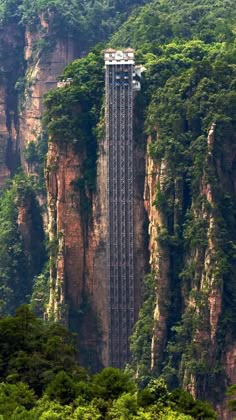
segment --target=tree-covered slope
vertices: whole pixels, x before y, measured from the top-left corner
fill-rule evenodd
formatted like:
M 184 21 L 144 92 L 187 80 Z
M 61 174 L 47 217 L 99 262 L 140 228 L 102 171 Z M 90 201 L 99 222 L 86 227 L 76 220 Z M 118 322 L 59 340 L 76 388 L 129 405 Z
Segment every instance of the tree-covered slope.
M 132 45 L 135 49 L 148 43 L 151 50 L 155 45 L 165 44 L 178 39 L 183 41 L 191 39 L 200 39 L 206 43 L 221 42 L 229 42 L 234 40 L 235 22 L 235 9 L 233 0 L 220 0 L 216 1 L 210 0 L 196 0 L 190 1 L 174 0 L 163 0 L 159 1 L 153 1 L 141 9 L 136 11 L 113 37 L 113 42 L 117 45 Z

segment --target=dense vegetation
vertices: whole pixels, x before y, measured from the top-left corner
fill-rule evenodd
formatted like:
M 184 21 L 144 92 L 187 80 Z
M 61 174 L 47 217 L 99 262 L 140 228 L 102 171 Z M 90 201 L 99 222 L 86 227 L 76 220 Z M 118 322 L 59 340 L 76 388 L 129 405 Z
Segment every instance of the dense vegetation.
M 227 139 L 228 145 L 233 154 L 235 149 L 235 114 L 236 98 L 234 88 L 236 70 L 229 47 L 218 43 L 207 45 L 200 41 L 193 40 L 182 44 L 172 43 L 160 48 L 158 56 L 147 53 L 142 57 L 147 60 L 146 81 L 151 99 L 147 110 L 146 130 L 153 138 L 149 152 L 157 164 L 164 160 L 168 166 L 168 174 L 165 178 L 161 191 L 158 185 L 155 204 L 164 215 L 165 225 L 159 233 L 159 241 L 168 246 L 175 262 L 175 270 L 172 274 L 172 284 L 176 286 L 181 282 L 181 286 L 188 294 L 194 281 L 194 272 L 196 268 L 189 262 L 183 265 L 183 255 L 194 253 L 195 248 L 199 246 L 204 254 L 207 244 L 207 234 L 208 222 L 202 218 L 202 209 L 204 197 L 200 196 L 203 175 L 211 183 L 214 193 L 214 200 L 218 202 L 214 212 L 218 224 L 216 233 L 218 249 L 217 254 L 218 259 L 215 273 L 218 279 L 225 278 L 225 293 L 227 318 L 234 332 L 235 283 L 233 269 L 235 262 L 235 223 L 230 208 L 235 209 L 235 201 L 231 188 L 221 191 L 218 175 L 212 168 L 213 162 L 207 158 L 207 134 L 212 122 L 216 123 L 214 150 L 215 155 L 224 165 L 223 169 L 226 177 L 231 177 L 231 168 L 223 157 Z M 173 215 L 175 206 L 176 180 L 178 180 L 180 188 L 184 195 L 180 197 L 181 206 L 179 219 L 174 223 Z M 145 346 L 134 347 L 138 352 L 134 357 L 142 364 L 140 351 L 146 359 Z M 189 346 L 192 341 L 194 328 L 198 328 L 198 322 L 188 332 Z M 175 317 L 170 323 L 178 321 L 178 313 L 175 299 L 172 304 L 175 309 Z M 187 357 L 188 361 L 194 360 L 194 348 Z M 187 326 L 178 331 L 181 335 L 187 333 Z M 173 352 L 181 352 L 180 347 L 171 346 Z M 201 295 L 193 297 L 202 305 Z M 149 323 L 152 318 L 153 312 L 149 306 Z M 187 346 L 186 335 L 184 335 L 182 345 Z M 158 140 L 153 129 L 158 126 Z M 207 361 L 199 360 L 201 365 Z M 198 210 L 198 216 L 192 212 Z M 194 369 L 198 370 L 197 363 Z
M 206 283 L 202 289 L 199 288 L 196 294 L 191 289 L 193 284 L 199 284 L 200 273 L 193 273 L 203 264 L 200 258 L 194 262 L 191 258 L 196 248 L 204 252 L 208 245 L 207 232 L 210 226 L 206 216 L 212 212 L 217 223 L 212 234 L 215 241 L 215 256 L 212 260 L 212 271 L 215 281 L 212 287 L 224 285 L 224 318 L 219 328 L 218 352 L 224 350 L 223 340 L 225 320 L 227 317 L 227 327 L 235 335 L 235 278 L 233 268 L 236 262 L 235 247 L 235 236 L 236 228 L 235 221 L 230 209 L 236 209 L 235 197 L 230 185 L 222 187 L 220 174 L 215 167 L 215 161 L 220 161 L 226 178 L 230 179 L 232 167 L 226 160 L 224 153 L 227 147 L 234 153 L 236 143 L 235 128 L 236 95 L 232 88 L 232 83 L 236 75 L 236 68 L 228 58 L 227 52 L 222 51 L 211 59 L 211 52 L 199 63 L 195 62 L 191 69 L 183 71 L 181 75 L 171 78 L 163 88 L 158 89 L 151 105 L 154 114 L 150 111 L 150 122 L 155 121 L 159 126 L 160 142 L 153 142 L 151 153 L 156 160 L 163 159 L 168 163 L 169 175 L 165 180 L 162 191 L 157 189 L 156 206 L 167 215 L 161 238 L 170 248 L 174 259 L 176 270 L 172 277 L 173 285 L 179 278 L 184 296 L 190 295 L 198 309 L 201 310 L 210 292 L 210 285 Z M 175 329 L 177 344 L 172 343 L 168 350 L 182 358 L 182 370 L 179 374 L 182 382 L 183 378 L 183 363 L 194 373 L 199 374 L 199 386 L 201 375 L 204 375 L 205 387 L 210 387 L 214 377 L 218 373 L 216 364 L 214 373 L 208 365 L 208 356 L 203 353 L 197 363 L 195 359 L 197 348 L 193 344 L 194 335 L 199 328 L 207 330 L 198 314 L 190 309 L 183 316 L 181 326 Z M 182 215 L 174 223 L 172 218 L 175 206 L 174 196 L 177 192 L 174 183 L 178 180 L 184 190 Z M 207 134 L 213 121 L 216 124 L 213 151 L 208 151 Z M 202 182 L 210 184 L 213 197 L 210 204 L 202 190 Z M 189 257 L 187 261 L 181 262 L 181 252 Z
M 44 238 L 41 213 L 36 197 L 33 181 L 22 174 L 16 176 L 9 184 L 8 188 L 3 191 L 1 195 L 0 206 L 0 306 L 0 316 L 13 313 L 18 305 L 29 301 L 32 291 L 32 281 L 35 275 L 39 274 L 45 261 Z M 24 229 L 18 219 L 20 210 L 26 213 L 29 232 Z
M 144 4 L 146 0 L 129 0 L 124 3 L 118 0 L 104 0 L 91 1 L 83 0 L 76 1 L 62 0 L 64 1 L 52 0 L 48 1 L 40 0 L 35 0 L 31 1 L 27 0 L 5 0 L 1 2 L 0 13 L 0 27 L 13 22 L 25 26 L 34 32 L 38 31 L 42 32 L 43 39 L 40 40 L 37 47 L 41 48 L 54 42 L 53 36 L 65 38 L 69 35 L 77 39 L 79 44 L 82 45 L 83 50 L 87 50 L 90 46 L 107 39 L 119 26 L 125 20 L 133 7 Z M 50 24 L 50 33 L 44 38 L 46 34 L 45 27 L 41 27 L 41 20 Z
M 26 305 L 17 310 L 15 317 L 0 318 L 0 357 L 1 361 L 0 372 L 1 377 L 0 392 L 0 413 L 2 419 L 22 420 L 69 419 L 87 420 L 92 418 L 99 420 L 106 419 L 113 420 L 150 420 L 154 419 L 167 420 L 202 420 L 216 419 L 215 413 L 207 403 L 196 401 L 187 393 L 177 389 L 170 393 L 162 379 L 151 381 L 145 389 L 138 389 L 129 372 L 123 371 L 113 368 L 107 368 L 93 376 L 78 366 L 74 338 L 64 327 L 57 324 L 46 323 L 36 318 Z
M 113 37 L 112 42 L 117 45 L 130 45 L 137 49 L 147 44 L 151 50 L 161 44 L 166 44 L 178 39 L 184 41 L 191 39 L 198 39 L 209 44 L 215 42 L 234 41 L 234 29 L 235 21 L 234 0 L 220 0 L 216 1 L 212 0 L 185 0 L 187 1 L 179 0 L 165 0 L 159 1 L 155 0 L 140 10 L 136 11 Z

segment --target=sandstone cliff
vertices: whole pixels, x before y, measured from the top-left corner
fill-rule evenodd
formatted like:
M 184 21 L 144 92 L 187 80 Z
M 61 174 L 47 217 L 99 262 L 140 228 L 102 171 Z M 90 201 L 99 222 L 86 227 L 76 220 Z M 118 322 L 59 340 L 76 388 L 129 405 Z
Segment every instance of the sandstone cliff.
M 155 273 L 156 294 L 151 351 L 151 369 L 159 375 L 163 370 L 163 363 L 176 368 L 180 384 L 197 398 L 206 398 L 214 402 L 218 410 L 220 419 L 232 419 L 231 415 L 226 409 L 226 401 L 222 404 L 222 389 L 235 382 L 236 360 L 234 356 L 236 345 L 230 324 L 225 320 L 226 302 L 230 297 L 229 284 L 232 280 L 232 272 L 228 271 L 227 261 L 223 258 L 224 240 L 230 241 L 230 235 L 222 239 L 222 223 L 227 228 L 219 201 L 221 195 L 231 201 L 235 195 L 235 175 L 234 171 L 235 149 L 232 143 L 226 142 L 220 156 L 216 154 L 215 141 L 216 124 L 212 124 L 208 134 L 204 170 L 200 183 L 200 195 L 191 203 L 191 221 L 187 223 L 184 235 L 186 242 L 191 229 L 195 230 L 188 248 L 173 244 L 175 228 L 186 210 L 186 196 L 183 185 L 184 180 L 179 179 L 174 181 L 175 188 L 172 192 L 172 228 L 168 223 L 168 215 L 160 200 L 160 195 L 165 189 L 165 182 L 168 172 L 168 162 L 155 163 L 151 156 L 147 154 L 145 190 L 144 196 L 149 219 L 150 249 L 150 264 Z M 174 329 L 176 335 L 174 341 L 168 344 L 171 332 L 170 327 L 175 325 L 172 319 L 181 321 Z M 169 351 L 169 363 L 165 362 L 166 358 L 165 351 L 167 344 Z M 173 282 L 177 271 L 181 283 Z M 175 255 L 179 253 L 180 261 L 176 264 Z M 173 257 L 173 246 L 176 252 Z M 172 298 L 177 292 L 177 298 Z M 175 310 L 175 316 L 170 312 Z M 172 231 L 172 238 L 168 233 Z M 220 388 L 216 385 L 220 382 Z
M 1 46 L 1 59 L 0 84 L 0 140 L 0 187 L 2 187 L 6 179 L 10 176 L 14 174 L 20 162 L 20 146 L 19 127 L 18 104 L 18 98 L 17 93 L 15 90 L 15 85 L 18 79 L 22 77 L 24 73 L 24 60 L 23 56 L 24 40 L 24 31 L 17 26 L 17 24 L 12 23 L 6 28 L 0 28 Z
M 24 159 L 25 150 L 30 142 L 37 142 L 42 134 L 43 95 L 49 90 L 56 87 L 58 77 L 62 72 L 65 66 L 79 55 L 77 44 L 72 38 L 66 37 L 60 39 L 53 34 L 50 21 L 46 21 L 40 16 L 40 23 L 34 30 L 23 26 L 17 22 L 11 23 L 0 29 L 2 65 L 0 80 L 1 99 L 0 108 L 0 130 L 1 144 L 0 157 L 1 161 L 0 174 L 0 185 L 2 186 L 7 178 L 14 175 L 21 162 L 24 164 L 26 171 L 32 172 L 32 168 L 28 167 Z
M 50 24 L 41 17 L 40 22 L 41 28 L 34 32 L 26 28 L 24 54 L 26 63 L 25 78 L 25 87 L 22 93 L 22 98 L 20 110 L 20 133 L 22 150 L 27 147 L 28 143 L 37 141 L 41 137 L 42 127 L 41 123 L 43 111 L 43 95 L 51 89 L 55 88 L 57 84 L 57 79 L 62 73 L 67 64 L 77 57 L 78 53 L 75 42 L 70 38 L 57 39 L 51 32 Z M 43 40 L 46 45 L 40 46 Z M 42 31 L 44 28 L 44 34 L 42 39 Z M 22 158 L 25 156 L 22 152 Z

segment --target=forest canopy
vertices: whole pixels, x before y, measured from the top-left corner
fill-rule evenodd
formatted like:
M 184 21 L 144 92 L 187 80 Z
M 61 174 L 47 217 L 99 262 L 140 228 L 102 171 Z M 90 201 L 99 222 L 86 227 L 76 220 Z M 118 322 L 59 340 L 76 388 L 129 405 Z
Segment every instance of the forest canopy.
M 153 380 L 145 389 L 138 389 L 132 377 L 131 372 L 112 368 L 107 368 L 93 376 L 79 366 L 77 351 L 75 347 L 75 337 L 62 326 L 55 323 L 44 322 L 36 318 L 26 305 L 18 308 L 15 317 L 0 318 L 0 350 L 1 362 L 0 373 L 1 377 L 0 390 L 0 412 L 3 420 L 21 420 L 70 419 L 87 420 L 91 418 L 99 420 L 151 420 L 155 419 L 166 420 L 176 419 L 181 420 L 201 420 L 203 415 L 205 420 L 216 419 L 216 415 L 208 403 L 196 401 L 186 392 L 179 390 L 169 392 L 163 380 Z

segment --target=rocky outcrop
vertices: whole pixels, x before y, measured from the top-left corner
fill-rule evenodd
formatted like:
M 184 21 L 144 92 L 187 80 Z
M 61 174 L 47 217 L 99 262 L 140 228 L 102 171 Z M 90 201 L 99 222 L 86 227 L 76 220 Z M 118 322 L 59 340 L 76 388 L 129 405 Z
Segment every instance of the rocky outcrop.
M 208 134 L 207 142 L 208 146 L 208 153 L 206 157 L 206 170 L 202 178 L 200 194 L 203 199 L 200 214 L 196 215 L 200 220 L 205 220 L 207 229 L 206 238 L 206 246 L 196 250 L 194 260 L 201 271 L 199 273 L 200 283 L 194 282 L 193 289 L 201 291 L 202 297 L 202 303 L 189 300 L 189 304 L 194 305 L 201 319 L 199 326 L 196 330 L 194 339 L 199 356 L 203 362 L 205 358 L 206 371 L 201 378 L 195 376 L 194 385 L 189 388 L 192 393 L 198 397 L 211 399 L 218 409 L 220 418 L 226 420 L 232 418 L 232 413 L 228 412 L 226 399 L 222 402 L 222 388 L 220 395 L 215 391 L 214 385 L 217 389 L 217 381 L 221 380 L 225 388 L 231 384 L 235 383 L 236 360 L 234 356 L 236 343 L 232 335 L 232 326 L 230 322 L 225 325 L 225 318 L 228 282 L 233 282 L 233 273 L 229 271 L 227 259 L 230 249 L 230 245 L 225 257 L 224 248 L 228 241 L 233 240 L 235 225 L 231 224 L 232 231 L 225 236 L 224 230 L 222 236 L 222 228 L 227 229 L 227 223 L 224 219 L 225 217 L 223 205 L 226 196 L 232 199 L 235 195 L 233 169 L 236 156 L 233 143 L 225 144 L 220 157 L 215 153 L 215 137 L 216 125 L 212 124 Z M 215 385 L 210 384 L 211 377 Z M 214 173 L 215 179 L 211 178 Z
M 222 405 L 222 388 L 226 389 L 228 385 L 236 382 L 235 373 L 236 369 L 235 346 L 231 321 L 225 323 L 225 311 L 229 317 L 233 317 L 231 310 L 226 309 L 226 303 L 229 298 L 229 281 L 233 282 L 233 274 L 228 265 L 225 246 L 229 246 L 229 254 L 233 240 L 235 226 L 232 219 L 230 220 L 232 231 L 227 232 L 228 226 L 224 211 L 225 200 L 233 201 L 235 194 L 235 181 L 234 166 L 236 157 L 233 142 L 226 142 L 220 153 L 216 154 L 215 139 L 216 125 L 212 124 L 208 134 L 203 176 L 200 181 L 199 194 L 191 197 L 185 228 L 183 240 L 189 245 L 182 248 L 180 242 L 176 250 L 174 241 L 176 241 L 175 226 L 180 225 L 181 218 L 188 208 L 183 193 L 183 180 L 173 181 L 174 188 L 170 195 L 165 189 L 166 180 L 170 182 L 170 172 L 166 161 L 157 162 L 147 153 L 145 193 L 145 201 L 149 219 L 149 235 L 150 263 L 156 277 L 156 305 L 155 305 L 151 353 L 151 369 L 160 374 L 166 359 L 166 345 L 171 336 L 170 326 L 175 326 L 171 311 L 176 310 L 176 319 L 182 320 L 176 330 L 176 341 L 172 343 L 172 352 L 174 346 L 181 346 L 178 354 L 183 353 L 177 364 L 179 383 L 195 397 L 212 401 L 218 410 L 220 419 L 232 419 L 231 415 L 226 408 L 226 401 Z M 171 216 L 168 221 L 168 206 L 165 207 L 165 197 L 168 197 L 171 207 Z M 173 275 L 176 269 L 180 282 L 179 290 L 177 282 L 173 283 Z M 177 293 L 179 305 L 174 304 L 172 296 Z M 175 265 L 174 256 L 180 257 L 180 266 Z M 220 392 L 218 386 L 218 382 L 222 383 Z M 184 343 L 180 338 L 184 333 Z
M 73 38 L 57 39 L 51 32 L 50 25 L 41 16 L 40 24 L 44 34 L 42 39 L 42 31 L 33 32 L 26 29 L 25 38 L 25 47 L 24 54 L 27 65 L 25 75 L 25 88 L 22 94 L 22 99 L 20 115 L 20 131 L 23 150 L 29 142 L 36 142 L 40 136 L 42 128 L 41 123 L 43 111 L 43 98 L 44 94 L 57 85 L 57 78 L 63 71 L 66 65 L 78 56 Z
M 18 79 L 22 77 L 24 73 L 24 60 L 23 56 L 24 40 L 24 31 L 16 24 L 10 23 L 7 28 L 3 27 L 0 30 L 0 36 L 1 40 L 0 44 L 1 56 L 0 87 L 0 173 L 0 188 L 4 185 L 5 180 L 10 176 L 14 174 L 20 162 L 20 146 L 19 129 L 18 106 L 18 93 L 15 88 Z
M 8 132 L 6 122 L 6 115 L 5 108 L 6 110 L 5 99 L 6 95 L 4 86 L 1 86 L 0 95 L 0 149 L 0 184 L 1 188 L 3 186 L 6 179 L 9 178 L 10 174 L 10 170 L 7 165 L 6 158 L 7 152 L 8 136 Z
M 50 298 L 48 313 L 57 319 L 64 319 L 79 336 L 81 362 L 94 368 L 107 358 L 101 342 L 102 337 L 101 330 L 103 331 L 103 337 L 107 333 L 106 294 L 106 258 L 105 254 L 106 246 L 105 237 L 106 233 L 105 212 L 104 185 L 106 181 L 103 152 L 101 147 L 98 168 L 98 195 L 91 197 L 89 191 L 81 191 L 77 183 L 78 179 L 82 176 L 81 168 L 86 157 L 83 149 L 77 154 L 71 145 L 60 145 L 50 142 L 47 163 L 46 176 L 49 222 L 49 237 L 51 244 L 51 275 Z M 84 205 L 87 200 L 91 203 L 90 209 Z
M 155 273 L 156 285 L 156 300 L 154 316 L 154 326 L 151 349 L 151 369 L 159 369 L 163 359 L 163 354 L 167 340 L 167 323 L 169 311 L 170 295 L 170 279 L 169 275 L 170 265 L 170 257 L 168 247 L 161 245 L 158 241 L 158 236 L 161 229 L 165 228 L 165 216 L 155 207 L 155 201 L 158 184 L 162 192 L 163 182 L 166 175 L 164 163 L 158 164 L 147 154 L 146 165 L 146 172 L 144 196 L 144 201 L 149 220 L 149 241 L 150 263 L 151 269 Z M 149 137 L 147 145 L 149 147 L 151 140 Z
M 84 260 L 85 259 L 84 250 L 85 241 L 84 236 L 84 225 L 79 211 L 80 207 L 80 194 L 74 187 L 80 173 L 80 161 L 81 157 L 75 155 L 71 147 L 67 146 L 63 149 L 54 143 L 49 143 L 49 148 L 46 171 L 46 180 L 49 226 L 48 224 L 49 237 L 51 245 L 51 288 L 56 292 L 50 294 L 49 310 L 53 313 L 56 319 L 62 318 L 61 312 L 65 303 L 67 292 L 70 296 L 74 307 L 79 307 L 81 303 L 83 284 Z M 66 284 L 68 277 L 70 282 Z M 65 260 L 65 252 L 66 254 L 66 263 Z
M 17 23 L 11 23 L 5 28 L 0 29 L 1 43 L 0 47 L 2 62 L 0 78 L 0 92 L 1 96 L 0 105 L 0 187 L 4 185 L 5 180 L 14 175 L 21 162 L 25 167 L 26 172 L 32 172 L 32 167 L 28 167 L 24 158 L 24 150 L 30 142 L 37 142 L 42 133 L 43 95 L 51 89 L 56 87 L 58 76 L 62 73 L 65 66 L 79 55 L 76 42 L 70 38 L 58 39 L 52 31 L 53 23 L 40 17 L 39 25 L 35 31 Z

